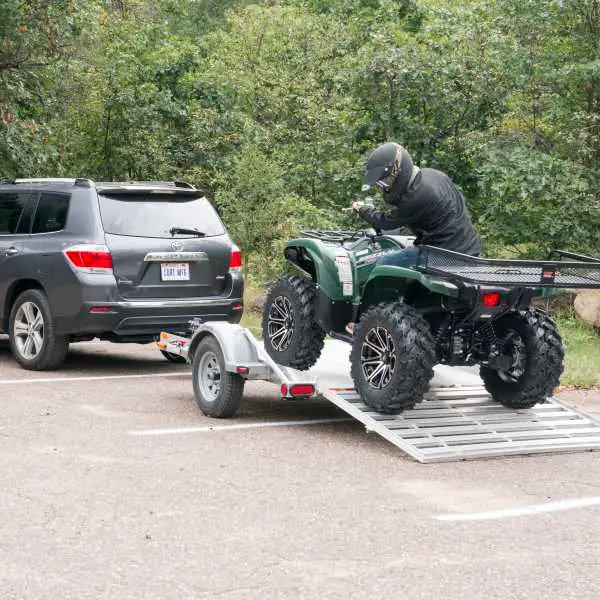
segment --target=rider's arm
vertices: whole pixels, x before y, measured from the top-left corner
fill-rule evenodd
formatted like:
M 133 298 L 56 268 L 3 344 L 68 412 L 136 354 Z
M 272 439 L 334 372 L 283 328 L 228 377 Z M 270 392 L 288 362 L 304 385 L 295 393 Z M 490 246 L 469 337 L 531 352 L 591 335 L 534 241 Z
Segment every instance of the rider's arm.
M 386 230 L 399 228 L 407 224 L 400 214 L 401 212 L 396 206 L 387 211 L 380 211 L 371 205 L 363 205 L 358 211 L 359 215 L 376 229 Z

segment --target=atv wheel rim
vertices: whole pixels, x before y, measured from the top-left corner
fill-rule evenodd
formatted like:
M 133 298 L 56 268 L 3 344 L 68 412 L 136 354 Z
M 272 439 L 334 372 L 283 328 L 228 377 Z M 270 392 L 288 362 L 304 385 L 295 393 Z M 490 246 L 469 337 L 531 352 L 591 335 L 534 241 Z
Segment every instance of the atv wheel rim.
M 42 313 L 39 307 L 32 302 L 24 302 L 18 309 L 15 316 L 14 326 L 13 330 L 16 349 L 23 358 L 27 360 L 33 360 L 39 355 L 43 348 L 44 342 L 44 321 Z
M 396 351 L 392 336 L 384 327 L 375 327 L 370 330 L 365 337 L 361 351 L 361 365 L 364 377 L 370 386 L 376 389 L 384 389 L 390 382 L 396 366 Z
M 221 390 L 221 371 L 216 354 L 212 352 L 206 352 L 201 359 L 199 367 L 198 378 L 199 387 L 203 397 L 208 402 L 214 402 L 218 397 Z
M 277 296 L 271 305 L 268 315 L 268 332 L 270 341 L 273 347 L 276 351 L 283 352 L 290 346 L 294 331 L 294 317 L 290 300 L 284 296 Z
M 511 367 L 507 370 L 497 370 L 498 376 L 504 381 L 510 383 L 515 383 L 524 375 L 526 364 L 526 359 L 525 344 L 521 336 L 515 330 L 510 330 L 505 337 L 503 341 L 503 353 L 511 358 Z

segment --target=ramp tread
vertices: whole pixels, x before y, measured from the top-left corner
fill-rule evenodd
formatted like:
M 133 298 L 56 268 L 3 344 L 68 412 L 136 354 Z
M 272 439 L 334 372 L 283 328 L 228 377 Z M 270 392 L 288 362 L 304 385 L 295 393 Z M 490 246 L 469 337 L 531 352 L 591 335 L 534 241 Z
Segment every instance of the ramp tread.
M 568 452 L 600 449 L 600 421 L 565 405 L 555 398 L 550 398 L 544 403 L 527 410 L 512 410 L 494 402 L 483 387 L 468 386 L 448 388 L 431 388 L 423 401 L 412 410 L 396 415 L 383 415 L 374 411 L 364 404 L 354 389 L 331 388 L 323 391 L 323 396 L 366 426 L 367 431 L 377 433 L 418 461 L 423 463 L 552 452 Z

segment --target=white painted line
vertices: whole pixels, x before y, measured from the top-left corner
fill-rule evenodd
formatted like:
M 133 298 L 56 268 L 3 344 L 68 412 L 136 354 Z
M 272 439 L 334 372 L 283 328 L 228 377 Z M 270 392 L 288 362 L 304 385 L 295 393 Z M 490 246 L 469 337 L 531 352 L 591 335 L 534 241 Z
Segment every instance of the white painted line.
M 290 421 L 273 421 L 249 423 L 242 423 L 230 425 L 216 426 L 188 427 L 157 429 L 133 431 L 129 431 L 130 434 L 136 436 L 154 436 L 174 434 L 197 433 L 201 433 L 213 431 L 236 430 L 261 428 L 304 426 L 333 423 L 353 421 L 353 419 L 347 418 L 332 418 L 328 419 L 321 419 Z
M 169 377 L 190 377 L 191 373 L 182 371 L 177 373 L 158 373 L 136 374 L 119 375 L 97 376 L 64 377 L 50 378 L 26 379 L 0 380 L 0 385 L 13 385 L 26 384 L 49 383 L 59 383 L 89 381 L 103 381 L 108 380 L 131 379 L 156 378 Z
M 600 497 L 585 498 L 559 501 L 521 507 L 517 508 L 466 514 L 451 514 L 439 515 L 435 517 L 438 521 L 472 521 L 495 520 L 514 517 L 536 515 L 555 512 L 600 505 Z

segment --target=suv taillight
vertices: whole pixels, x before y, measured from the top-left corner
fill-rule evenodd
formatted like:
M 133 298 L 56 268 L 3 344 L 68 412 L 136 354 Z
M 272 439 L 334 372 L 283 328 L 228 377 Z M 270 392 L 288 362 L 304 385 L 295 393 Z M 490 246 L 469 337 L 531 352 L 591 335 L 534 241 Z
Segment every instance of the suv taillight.
M 229 272 L 241 272 L 243 265 L 242 258 L 242 254 L 240 250 L 237 246 L 232 246 L 229 264 Z
M 89 245 L 76 245 L 68 248 L 64 250 L 64 254 L 71 265 L 78 270 L 90 273 L 112 273 L 113 265 L 112 256 L 109 250 L 106 246 Z

